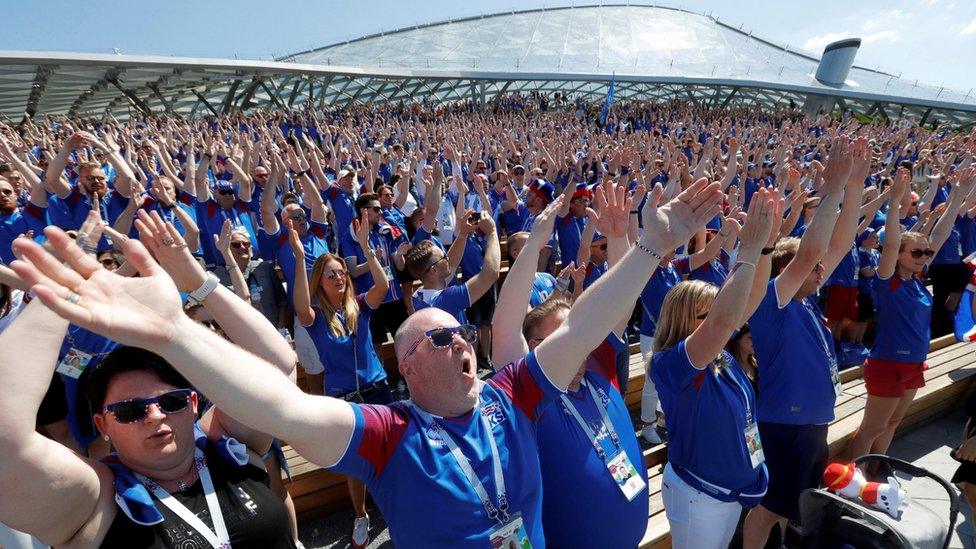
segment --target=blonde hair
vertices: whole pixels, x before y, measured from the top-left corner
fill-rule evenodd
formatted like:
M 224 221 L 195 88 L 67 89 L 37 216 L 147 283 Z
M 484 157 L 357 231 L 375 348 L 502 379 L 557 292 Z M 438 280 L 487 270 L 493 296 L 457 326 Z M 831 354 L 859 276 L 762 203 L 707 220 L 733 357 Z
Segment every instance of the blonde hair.
M 907 243 L 912 242 L 924 242 L 927 246 L 930 240 L 925 234 L 915 231 L 908 231 L 901 233 L 900 238 L 899 253 L 904 251 Z
M 704 305 L 711 302 L 718 293 L 718 288 L 710 283 L 697 280 L 680 282 L 669 291 L 664 300 L 655 330 L 652 347 L 652 352 L 658 352 L 675 346 L 682 340 L 691 335 L 698 312 Z
M 334 337 L 341 337 L 348 334 L 354 334 L 358 325 L 359 309 L 356 299 L 355 287 L 349 275 L 344 259 L 334 254 L 326 254 L 317 258 L 313 266 L 309 284 L 311 301 L 324 313 L 329 331 Z M 325 273 L 326 265 L 329 261 L 334 261 L 340 264 L 342 269 L 346 271 L 346 289 L 340 306 L 345 320 L 345 325 L 341 322 L 337 312 L 337 308 L 333 307 L 327 298 L 320 282 Z

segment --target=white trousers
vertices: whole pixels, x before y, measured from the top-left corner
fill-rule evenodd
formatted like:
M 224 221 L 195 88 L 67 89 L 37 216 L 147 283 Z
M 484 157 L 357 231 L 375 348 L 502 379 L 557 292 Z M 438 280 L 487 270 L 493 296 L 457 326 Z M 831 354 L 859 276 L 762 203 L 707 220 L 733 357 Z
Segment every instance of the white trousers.
M 46 549 L 48 546 L 42 543 L 28 534 L 15 530 L 1 523 L 0 524 L 0 547 L 7 549 Z
M 683 481 L 668 463 L 664 471 L 662 486 L 662 496 L 667 518 L 669 522 L 672 546 L 675 549 L 725 549 L 729 544 L 734 534 L 743 507 L 737 502 L 723 502 L 693 488 Z
M 645 379 L 641 395 L 641 420 L 646 423 L 650 423 L 656 421 L 657 417 L 656 413 L 660 407 L 658 394 L 649 373 L 649 362 L 652 354 L 651 349 L 653 338 L 645 335 L 640 335 L 640 348 L 645 366 Z

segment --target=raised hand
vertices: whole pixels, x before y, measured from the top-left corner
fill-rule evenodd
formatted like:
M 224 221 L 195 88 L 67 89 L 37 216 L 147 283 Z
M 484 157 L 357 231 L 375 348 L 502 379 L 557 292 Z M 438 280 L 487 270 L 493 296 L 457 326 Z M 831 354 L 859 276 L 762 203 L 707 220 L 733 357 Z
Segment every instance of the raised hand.
M 206 280 L 206 273 L 199 263 L 194 259 L 183 238 L 172 223 L 164 221 L 156 211 L 150 212 L 141 209 L 135 222 L 139 235 L 139 239 L 169 275 L 180 291 L 187 292 L 193 291 L 200 287 Z
M 184 318 L 180 296 L 172 280 L 152 258 L 144 246 L 136 240 L 128 240 L 122 246 L 124 255 L 140 274 L 140 278 L 126 278 L 102 268 L 95 258 L 84 253 L 60 228 L 48 227 L 45 232 L 49 242 L 59 256 L 65 260 L 64 264 L 41 246 L 26 239 L 17 239 L 13 245 L 25 257 L 26 261 L 14 261 L 11 266 L 18 275 L 32 285 L 35 295 L 50 309 L 70 322 L 124 344 L 150 349 L 159 348 L 173 342 L 178 330 L 177 323 Z
M 823 173 L 824 183 L 824 189 L 826 193 L 831 194 L 838 192 L 846 185 L 853 164 L 852 149 L 850 141 L 845 135 L 840 135 L 833 140 L 826 166 Z
M 601 186 L 597 188 L 594 194 L 595 218 L 591 216 L 592 220 L 597 224 L 597 229 L 609 238 L 622 238 L 627 236 L 629 213 L 633 200 L 627 197 L 627 191 L 625 186 L 615 184 L 611 181 L 607 181 Z
M 762 188 L 753 195 L 746 221 L 739 235 L 741 245 L 739 253 L 751 258 L 753 252 L 757 255 L 761 248 L 765 246 L 770 236 L 770 230 L 774 223 L 778 206 L 778 191 Z
M 656 184 L 649 195 L 643 211 L 643 220 L 644 232 L 639 241 L 642 245 L 663 255 L 673 250 L 682 243 L 687 241 L 710 219 L 721 211 L 723 195 L 720 190 L 720 182 L 709 183 L 707 178 L 700 178 L 667 204 L 660 206 L 663 190 L 661 184 Z
M 561 195 L 552 202 L 541 212 L 536 217 L 525 246 L 535 246 L 535 249 L 542 250 L 548 243 L 552 236 L 556 216 L 562 204 L 563 196 Z
M 220 233 L 214 236 L 215 245 L 220 253 L 226 257 L 230 253 L 231 235 L 232 237 L 233 227 L 231 222 L 229 219 L 225 219 L 221 227 Z
M 303 257 L 305 253 L 304 246 L 298 233 L 294 228 L 294 222 L 289 218 L 287 218 L 282 222 L 288 234 L 290 247 L 291 247 L 292 251 L 296 258 Z M 358 231 L 356 231 L 357 240 L 358 242 Z M 355 224 L 359 220 L 354 220 Z M 364 252 L 366 249 L 364 246 Z
M 477 220 L 477 225 L 483 234 L 487 235 L 492 234 L 495 230 L 495 225 L 494 221 L 491 216 L 490 217 L 486 211 L 481 211 L 480 216 Z

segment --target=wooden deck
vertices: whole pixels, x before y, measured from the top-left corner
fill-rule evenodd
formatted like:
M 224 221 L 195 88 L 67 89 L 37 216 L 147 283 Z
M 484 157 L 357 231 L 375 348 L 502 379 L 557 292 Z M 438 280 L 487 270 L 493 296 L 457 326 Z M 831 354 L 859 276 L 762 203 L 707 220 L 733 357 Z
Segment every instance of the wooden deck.
M 898 431 L 907 430 L 951 409 L 961 406 L 965 399 L 976 387 L 976 348 L 964 343 L 956 343 L 952 335 L 932 341 L 928 358 L 929 369 L 925 372 L 926 386 L 920 389 Z M 306 461 L 286 445 L 285 454 L 292 472 L 292 481 L 284 483 L 294 500 L 300 521 L 324 516 L 349 505 L 344 477 L 324 470 Z M 861 367 L 842 371 L 843 393 L 837 400 L 834 420 L 829 427 L 828 441 L 832 456 L 843 451 L 861 421 L 866 398 L 866 391 L 861 373 Z M 661 492 L 661 480 L 667 453 L 665 444 L 644 449 L 645 464 L 648 468 L 649 490 L 648 528 L 640 547 L 645 548 L 671 547 L 667 521 L 665 517 Z M 637 345 L 631 345 L 630 376 L 625 401 L 630 409 L 636 413 L 644 380 L 644 365 Z M 378 348 L 378 353 L 390 372 L 395 368 L 391 341 Z M 304 384 L 300 368 L 300 386 Z

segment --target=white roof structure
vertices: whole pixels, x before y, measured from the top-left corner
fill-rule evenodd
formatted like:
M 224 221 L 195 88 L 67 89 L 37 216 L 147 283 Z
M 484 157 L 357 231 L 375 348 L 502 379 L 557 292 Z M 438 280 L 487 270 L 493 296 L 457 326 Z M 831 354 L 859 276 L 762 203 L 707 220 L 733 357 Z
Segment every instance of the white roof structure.
M 728 26 L 714 18 L 677 9 L 638 5 L 605 5 L 532 10 L 480 16 L 384 32 L 284 57 L 275 62 L 170 57 L 32 52 L 0 52 L 0 112 L 14 118 L 22 112 L 99 115 L 108 107 L 118 116 L 129 109 L 142 112 L 176 112 L 188 116 L 233 112 L 258 106 L 294 106 L 310 100 L 322 106 L 372 101 L 491 99 L 494 95 L 519 91 L 565 92 L 601 98 L 613 77 L 617 98 L 687 98 L 705 105 L 720 106 L 758 103 L 768 106 L 791 102 L 802 106 L 810 95 L 827 99 L 827 108 L 849 109 L 871 116 L 911 115 L 929 122 L 937 119 L 960 129 L 976 124 L 976 94 L 930 86 L 854 65 L 840 85 L 828 85 L 816 79 L 819 59 Z M 859 41 L 838 42 L 837 46 L 852 46 L 852 57 Z

